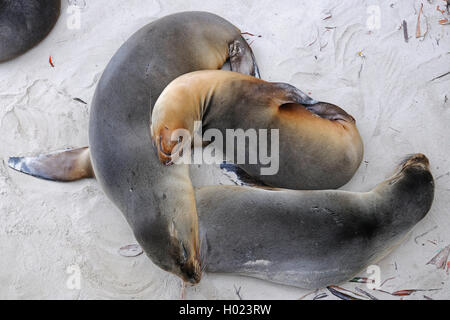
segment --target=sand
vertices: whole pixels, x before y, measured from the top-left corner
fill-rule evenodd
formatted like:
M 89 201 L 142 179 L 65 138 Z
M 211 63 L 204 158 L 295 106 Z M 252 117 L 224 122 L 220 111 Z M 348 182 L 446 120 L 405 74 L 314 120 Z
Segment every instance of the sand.
M 443 0 L 423 1 L 275 1 L 264 0 L 198 1 L 81 0 L 63 2 L 63 13 L 54 30 L 40 45 L 17 59 L 0 65 L 0 270 L 0 299 L 179 299 L 181 284 L 177 278 L 158 269 L 143 255 L 129 259 L 118 254 L 119 247 L 135 243 L 131 230 L 120 212 L 105 196 L 94 179 L 68 183 L 57 183 L 40 180 L 12 171 L 6 164 L 9 156 L 38 154 L 63 148 L 87 145 L 90 102 L 101 74 L 109 60 L 123 42 L 143 25 L 168 14 L 188 10 L 203 10 L 219 14 L 242 29 L 262 37 L 249 37 L 264 79 L 292 83 L 317 99 L 336 103 L 354 115 L 365 144 L 364 161 L 353 179 L 342 189 L 356 191 L 367 191 L 391 174 L 399 160 L 409 153 L 422 152 L 429 156 L 436 181 L 435 201 L 429 215 L 415 227 L 404 243 L 379 263 L 382 280 L 394 277 L 383 285 L 384 290 L 443 288 L 436 291 L 415 293 L 404 299 L 450 298 L 450 280 L 446 272 L 426 263 L 442 248 L 450 244 L 450 100 L 450 75 L 434 80 L 450 70 L 450 25 L 438 25 L 442 15 L 435 8 L 445 4 Z M 248 278 L 226 275 L 206 274 L 200 285 L 185 290 L 188 299 L 238 299 L 237 290 L 243 299 L 298 299 L 309 291 Z M 69 29 L 67 23 L 71 16 L 66 11 L 70 2 L 80 8 L 80 29 Z M 416 23 L 421 2 L 423 6 L 421 26 L 422 37 L 416 39 Z M 406 43 L 401 25 L 403 20 L 408 24 L 409 39 Z M 344 287 L 353 290 L 355 286 L 365 289 L 363 284 L 344 283 Z M 378 298 L 394 299 L 389 294 L 374 292 Z M 78 270 L 80 283 L 74 280 Z M 72 99 L 81 98 L 87 105 Z M 49 66 L 50 55 L 55 67 Z M 326 299 L 338 299 L 330 295 Z M 363 271 L 361 277 L 369 276 Z

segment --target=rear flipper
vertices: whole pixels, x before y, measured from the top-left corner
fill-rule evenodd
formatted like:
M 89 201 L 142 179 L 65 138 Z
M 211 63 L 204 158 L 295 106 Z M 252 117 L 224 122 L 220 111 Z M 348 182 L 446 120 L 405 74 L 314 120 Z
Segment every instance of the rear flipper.
M 90 158 L 90 152 L 88 147 L 83 147 L 83 148 L 63 150 L 41 155 L 34 157 L 10 157 L 8 163 L 9 167 L 18 171 L 43 179 L 55 181 L 66 181 L 64 182 L 79 180 L 85 178 L 93 178 L 95 177 Z

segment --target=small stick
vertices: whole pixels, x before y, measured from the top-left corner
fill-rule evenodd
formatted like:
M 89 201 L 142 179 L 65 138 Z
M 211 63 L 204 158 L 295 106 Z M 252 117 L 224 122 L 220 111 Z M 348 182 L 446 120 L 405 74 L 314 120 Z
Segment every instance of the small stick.
M 408 33 L 407 27 L 407 23 L 404 19 L 402 25 L 403 25 L 403 29 L 404 37 L 406 43 L 408 43 L 409 38 Z
M 430 81 L 430 82 L 433 81 L 437 80 L 450 74 L 450 71 L 442 75 L 436 77 L 431 80 Z
M 237 287 L 234 285 L 235 292 L 239 299 L 239 300 L 243 300 L 241 295 L 240 294 L 241 288 L 240 286 L 238 290 Z
M 330 286 L 326 288 L 335 296 L 343 300 L 361 300 L 357 298 L 356 298 L 341 292 L 336 290 Z
M 297 300 L 301 300 L 310 295 L 318 291 L 319 290 L 315 290 L 313 291 L 312 291 L 304 295 Z
M 416 38 L 420 38 L 421 37 L 421 33 L 420 20 L 421 14 L 423 10 L 423 4 L 422 2 L 421 7 L 419 11 L 417 23 L 416 34 Z
M 380 300 L 369 293 L 357 287 L 356 286 L 356 290 L 364 294 L 372 300 Z
M 364 297 L 365 299 L 365 297 L 359 294 L 352 291 L 338 286 L 332 285 L 331 285 L 326 288 L 338 289 L 352 294 L 360 297 Z
M 391 295 L 396 296 L 407 296 L 412 294 L 413 293 L 420 291 L 433 291 L 442 290 L 440 289 L 411 289 L 407 290 L 401 290 L 393 292 Z
M 380 286 L 381 287 L 388 281 L 393 279 L 396 277 L 390 277 L 392 278 L 388 278 L 383 281 Z
M 88 104 L 86 102 L 79 98 L 73 98 L 73 100 L 84 104 Z
M 436 229 L 438 227 L 436 224 L 436 226 L 429 230 L 415 237 L 414 240 L 415 243 L 418 244 L 417 239 L 424 236 L 430 232 Z M 432 81 L 435 79 L 431 80 Z
M 328 296 L 326 293 L 322 293 L 318 295 L 313 298 L 313 300 L 317 300 L 322 299 Z
M 55 68 L 55 65 L 53 63 L 52 58 L 53 57 L 49 56 L 49 63 L 51 66 L 51 67 Z

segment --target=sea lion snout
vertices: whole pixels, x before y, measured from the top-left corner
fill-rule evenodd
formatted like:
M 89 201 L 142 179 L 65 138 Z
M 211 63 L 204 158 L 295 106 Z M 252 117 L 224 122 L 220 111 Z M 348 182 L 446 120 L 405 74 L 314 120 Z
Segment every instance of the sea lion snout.
M 184 281 L 194 285 L 198 284 L 200 282 L 202 274 L 201 266 L 197 258 L 195 258 L 190 261 L 184 265 L 180 268 L 182 273 L 183 279 Z
M 406 160 L 404 160 L 402 167 L 404 169 L 412 167 L 420 167 L 425 170 L 429 170 L 429 160 L 425 155 L 421 153 L 417 153 L 417 154 L 410 155 Z
M 158 131 L 156 138 L 154 136 L 153 138 L 155 142 L 158 153 L 158 157 L 161 163 L 166 164 L 164 165 L 169 165 L 173 164 L 172 158 L 173 150 L 182 139 L 176 141 L 172 141 L 171 137 L 173 132 L 166 127 Z

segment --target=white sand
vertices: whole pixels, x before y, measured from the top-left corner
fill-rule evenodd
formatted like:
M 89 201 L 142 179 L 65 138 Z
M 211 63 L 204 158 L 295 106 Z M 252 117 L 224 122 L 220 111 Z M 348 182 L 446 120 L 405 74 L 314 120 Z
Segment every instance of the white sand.
M 144 255 L 134 258 L 121 257 L 117 251 L 121 247 L 135 242 L 130 229 L 121 214 L 104 195 L 94 179 L 65 184 L 43 181 L 13 171 L 6 166 L 8 156 L 38 154 L 67 147 L 85 146 L 88 142 L 88 123 L 90 102 L 101 73 L 111 57 L 125 40 L 143 25 L 168 14 L 188 10 L 205 10 L 221 15 L 245 31 L 260 35 L 252 44 L 264 79 L 288 82 L 310 93 L 314 98 L 338 104 L 355 116 L 365 144 L 364 162 L 353 179 L 344 189 L 364 192 L 391 174 L 398 161 L 408 153 L 423 152 L 429 157 L 436 182 L 435 202 L 430 213 L 412 232 L 405 242 L 379 263 L 382 279 L 396 277 L 382 287 L 388 291 L 419 288 L 443 288 L 439 291 L 415 293 L 405 299 L 422 299 L 424 294 L 434 298 L 450 298 L 450 280 L 446 272 L 426 264 L 439 250 L 450 243 L 450 100 L 450 75 L 434 81 L 429 80 L 450 71 L 450 25 L 440 26 L 437 21 L 442 18 L 435 5 L 445 6 L 443 0 L 423 1 L 422 33 L 429 29 L 424 38 L 416 39 L 415 34 L 419 1 L 359 1 L 277 1 L 262 0 L 203 1 L 77 0 L 81 7 L 81 30 L 69 30 L 66 25 L 68 14 L 63 14 L 49 37 L 36 48 L 15 60 L 0 65 L 0 185 L 0 298 L 63 299 L 114 298 L 178 299 L 180 295 L 180 280 L 156 268 Z M 244 299 L 297 299 L 307 291 L 243 277 L 207 274 L 199 286 L 186 290 L 187 298 L 237 299 L 235 286 Z M 68 289 L 66 267 L 76 264 L 81 272 L 81 290 Z M 370 33 L 366 23 L 369 17 L 366 8 L 378 4 L 381 13 L 380 28 Z M 402 19 L 408 23 L 409 43 L 405 43 L 401 27 Z M 323 9 L 330 9 L 332 17 L 324 21 Z M 415 241 L 415 237 L 435 227 L 433 231 Z M 380 298 L 393 298 L 383 293 L 373 293 Z M 83 99 L 88 105 L 73 101 L 75 97 Z M 51 54 L 55 67 L 51 69 L 48 60 Z M 346 283 L 345 288 L 353 289 L 355 284 Z M 64 12 L 69 1 L 63 1 Z

